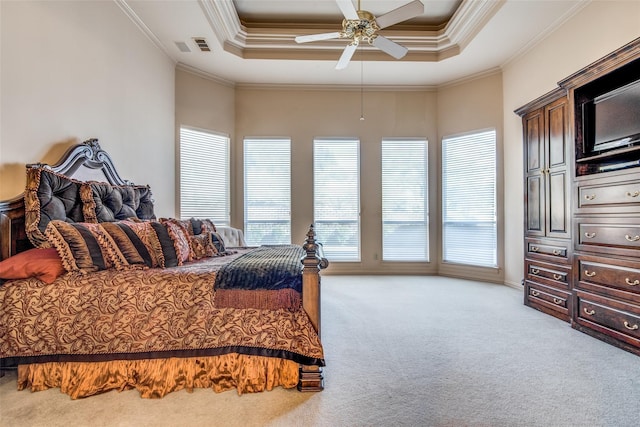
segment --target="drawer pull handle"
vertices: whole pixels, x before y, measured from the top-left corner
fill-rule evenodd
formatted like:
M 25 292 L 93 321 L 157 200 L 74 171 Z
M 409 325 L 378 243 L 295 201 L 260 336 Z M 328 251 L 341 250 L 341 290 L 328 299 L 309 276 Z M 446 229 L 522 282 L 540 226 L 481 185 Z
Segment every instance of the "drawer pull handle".
M 628 192 L 626 192 L 626 194 L 629 198 L 630 197 L 634 198 L 639 196 L 640 195 L 640 191 L 635 191 L 634 193 Z
M 594 200 L 596 197 L 596 195 L 594 194 L 585 194 L 584 198 L 586 199 L 584 200 L 590 201 Z M 629 194 L 628 192 L 627 194 Z
M 537 252 L 539 251 L 539 247 L 535 246 L 532 246 L 531 248 L 531 252 Z
M 553 299 L 554 303 L 558 305 L 562 304 L 563 300 L 555 297 Z
M 553 255 L 558 256 L 562 253 L 561 252 L 560 250 L 554 250 L 552 251 Z
M 555 273 L 554 272 L 553 277 L 555 280 L 559 280 L 562 279 L 563 276 L 561 274 L 557 274 Z
M 595 314 L 595 310 L 591 309 L 584 308 L 583 311 L 588 315 L 593 315 Z
M 640 281 L 638 280 L 637 279 L 632 282 L 629 278 L 625 278 L 625 283 L 630 286 L 635 286 L 639 284 L 640 284 Z
M 587 277 L 593 277 L 597 274 L 596 273 L 595 271 L 593 272 L 588 271 L 590 270 L 585 270 L 584 273 Z
M 535 275 L 537 275 L 538 274 L 540 270 L 536 268 L 531 267 L 533 268 L 531 268 L 531 273 Z
M 531 295 L 536 297 L 540 295 L 540 293 L 539 292 L 535 290 L 531 290 Z
M 640 327 L 636 324 L 632 325 L 632 326 L 626 321 L 624 321 L 624 327 L 630 330 L 636 330 Z
M 596 233 L 594 232 L 586 232 L 584 233 L 585 237 L 586 237 L 590 239 L 595 237 L 596 235 Z
M 636 242 L 640 240 L 640 236 L 636 235 L 637 236 L 632 237 L 629 235 L 625 235 L 625 239 L 630 242 Z

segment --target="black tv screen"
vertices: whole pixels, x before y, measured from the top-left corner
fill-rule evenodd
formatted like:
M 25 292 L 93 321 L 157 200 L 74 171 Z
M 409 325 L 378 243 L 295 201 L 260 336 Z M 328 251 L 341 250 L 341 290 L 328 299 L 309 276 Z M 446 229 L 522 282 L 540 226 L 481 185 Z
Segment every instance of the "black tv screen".
M 637 144 L 640 140 L 640 80 L 634 82 L 594 98 L 590 109 L 593 121 L 593 151 L 600 152 Z

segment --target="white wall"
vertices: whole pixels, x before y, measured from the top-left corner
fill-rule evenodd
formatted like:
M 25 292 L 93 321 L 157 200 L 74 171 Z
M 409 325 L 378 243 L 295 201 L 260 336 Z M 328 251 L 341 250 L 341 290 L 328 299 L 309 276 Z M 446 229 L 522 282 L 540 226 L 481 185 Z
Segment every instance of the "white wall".
M 54 162 L 72 144 L 94 137 L 98 138 L 102 147 L 111 155 L 122 177 L 139 184 L 150 184 L 156 200 L 156 212 L 163 216 L 174 216 L 174 64 L 126 16 L 114 1 L 6 1 L 0 2 L 1 33 L 0 200 L 19 195 L 25 188 L 24 164 L 38 162 Z
M 505 281 L 510 284 L 519 284 L 524 274 L 523 257 L 524 253 L 523 232 L 523 161 L 521 120 L 513 111 L 519 107 L 550 91 L 557 86 L 557 82 L 640 36 L 640 1 L 609 0 L 592 2 L 535 47 L 504 67 L 503 72 L 504 120 L 505 228 Z
M 176 150 L 175 166 L 176 172 L 179 176 L 179 135 L 181 126 L 193 127 L 216 132 L 228 135 L 234 144 L 235 108 L 235 90 L 233 86 L 222 82 L 218 82 L 210 78 L 197 75 L 192 72 L 184 70 L 178 67 L 175 78 L 175 96 Z M 176 211 L 179 211 L 179 177 L 177 178 L 175 199 Z M 231 184 L 231 194 L 242 194 L 241 189 L 237 191 L 235 181 L 232 177 Z M 237 218 L 231 217 L 231 225 L 242 228 L 241 218 L 236 222 Z M 232 197 L 231 203 L 235 202 L 236 197 Z

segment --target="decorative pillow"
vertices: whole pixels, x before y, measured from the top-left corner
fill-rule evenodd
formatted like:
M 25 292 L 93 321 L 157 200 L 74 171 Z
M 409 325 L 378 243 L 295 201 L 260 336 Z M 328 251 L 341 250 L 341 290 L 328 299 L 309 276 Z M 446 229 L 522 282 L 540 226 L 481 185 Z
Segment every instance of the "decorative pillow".
M 190 226 L 190 221 L 186 221 L 170 218 L 161 218 L 161 222 L 166 228 L 170 237 L 173 241 L 177 259 L 178 265 L 182 265 L 184 263 L 192 260 L 190 237 L 192 235 L 193 230 Z
M 202 219 L 193 217 L 187 220 L 183 220 L 184 223 L 189 222 L 190 224 L 189 231 L 191 235 L 197 235 L 203 233 L 209 232 L 213 232 L 217 231 L 215 226 L 210 219 Z
M 212 243 L 215 248 L 217 253 L 221 255 L 223 255 L 227 253 L 227 252 L 224 241 L 218 232 L 214 232 L 212 234 L 211 232 L 211 237 Z
M 90 182 L 89 184 L 91 190 L 88 194 L 83 192 L 81 193 L 83 202 L 87 205 L 91 205 L 94 211 L 97 222 L 111 222 L 119 220 L 124 220 L 128 218 L 136 218 L 144 220 L 155 219 L 155 215 L 153 211 L 153 203 L 150 190 L 148 186 L 123 185 L 121 186 L 112 185 L 105 182 Z
M 126 220 L 118 222 L 118 224 L 126 225 L 139 239 L 145 247 L 150 255 L 151 267 L 159 267 L 163 268 L 166 267 L 166 261 L 164 257 L 163 246 L 154 228 L 155 222 L 148 221 L 136 222 Z
M 167 227 L 163 224 L 159 222 L 151 221 L 150 223 L 156 233 L 160 243 L 163 254 L 164 262 L 164 267 L 174 267 L 178 265 L 178 258 L 177 253 L 175 249 L 174 242 L 169 233 Z
M 217 230 L 213 222 L 209 219 L 203 219 L 201 220 L 202 224 L 202 232 L 216 232 Z
M 127 267 L 131 266 L 136 267 L 153 267 L 153 258 L 148 249 L 143 242 L 138 236 L 126 223 L 120 222 L 106 222 L 100 224 L 111 237 L 117 246 L 120 252 L 127 262 Z
M 218 252 L 212 241 L 212 233 L 206 232 L 193 236 L 189 236 L 191 251 L 190 253 L 193 260 L 198 260 L 207 257 L 211 257 L 215 256 Z
M 24 196 L 25 206 L 25 227 L 28 238 L 35 247 L 50 247 L 50 243 L 44 233 L 50 220 L 63 220 L 69 222 L 84 222 L 83 205 L 80 195 L 82 183 L 55 172 L 43 166 L 44 167 L 27 167 L 27 183 Z
M 134 191 L 134 198 L 138 201 L 136 211 L 136 215 L 139 219 L 146 220 L 155 220 L 156 216 L 154 212 L 154 202 L 151 190 L 148 185 L 133 185 L 132 187 Z
M 128 263 L 111 236 L 105 230 L 100 224 L 90 223 L 69 223 L 59 220 L 53 220 L 48 223 L 45 233 L 50 243 L 57 251 L 61 259 L 63 267 L 70 272 L 74 271 L 85 273 L 106 269 L 114 267 L 120 269 L 124 268 Z
M 46 248 L 42 249 L 32 249 L 19 253 L 0 262 L 0 279 L 23 279 L 31 277 L 35 277 L 47 283 L 52 283 L 56 278 L 65 273 L 60 257 L 55 248 Z

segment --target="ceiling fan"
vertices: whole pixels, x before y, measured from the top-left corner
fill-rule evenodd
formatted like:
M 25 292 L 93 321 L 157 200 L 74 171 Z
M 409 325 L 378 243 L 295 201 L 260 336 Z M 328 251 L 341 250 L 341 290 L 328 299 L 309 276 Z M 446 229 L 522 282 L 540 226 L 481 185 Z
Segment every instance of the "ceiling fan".
M 360 9 L 360 0 L 358 0 L 358 9 L 356 10 L 351 0 L 335 0 L 345 18 L 342 23 L 343 31 L 302 36 L 295 37 L 296 43 L 302 43 L 339 38 L 351 39 L 351 41 L 345 48 L 335 68 L 344 70 L 350 61 L 360 43 L 367 42 L 398 60 L 406 55 L 408 49 L 379 34 L 378 31 L 419 15 L 424 12 L 424 4 L 419 0 L 410 2 L 376 18 L 372 13 Z

